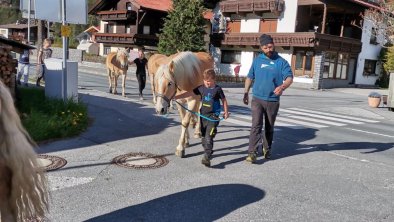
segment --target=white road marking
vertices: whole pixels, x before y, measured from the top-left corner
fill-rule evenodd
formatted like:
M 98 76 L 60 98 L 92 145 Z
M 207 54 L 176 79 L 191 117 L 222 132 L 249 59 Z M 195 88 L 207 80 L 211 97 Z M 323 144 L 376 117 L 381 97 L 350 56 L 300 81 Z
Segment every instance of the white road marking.
M 353 131 L 361 132 L 369 134 L 377 135 L 385 137 L 394 138 L 394 136 L 390 135 L 383 134 L 367 131 L 361 130 L 350 128 L 345 128 Z
M 72 177 L 48 176 L 50 190 L 53 191 L 62 189 L 76 186 L 89 183 L 93 181 L 95 179 L 91 177 Z
M 316 114 L 311 114 L 299 111 L 289 110 L 285 109 L 281 109 L 282 112 L 287 112 L 289 113 L 302 115 L 307 116 L 323 119 L 335 121 L 339 122 L 343 122 L 351 124 L 363 124 L 363 122 L 356 121 L 350 120 L 340 119 L 332 117 L 324 116 Z

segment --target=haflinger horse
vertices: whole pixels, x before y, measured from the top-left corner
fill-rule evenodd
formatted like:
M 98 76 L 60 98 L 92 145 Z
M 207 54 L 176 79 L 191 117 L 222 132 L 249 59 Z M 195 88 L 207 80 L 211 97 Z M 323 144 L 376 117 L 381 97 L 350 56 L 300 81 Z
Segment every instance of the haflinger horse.
M 33 149 L 34 143 L 22 125 L 13 101 L 8 89 L 0 80 L 0 213 L 1 217 L 0 221 L 7 222 L 23 221 L 34 220 L 34 218 L 43 218 L 48 210 L 48 202 L 47 181 L 44 175 L 43 169 L 39 163 L 35 152 Z
M 167 56 L 163 54 L 157 54 L 159 53 L 155 54 L 154 54 L 149 57 L 147 65 L 148 69 L 148 73 L 150 78 L 151 87 L 153 98 L 153 103 L 156 104 L 156 100 L 154 84 L 154 76 L 158 69 L 160 65 L 168 64 L 171 60 L 176 54 L 169 56 Z
M 127 74 L 128 66 L 128 54 L 126 50 L 124 49 L 118 49 L 118 51 L 116 52 L 112 52 L 107 55 L 106 62 L 107 71 L 109 83 L 109 92 L 115 94 L 117 93 L 117 84 L 118 78 L 121 74 L 122 78 L 122 96 L 125 96 L 125 83 Z
M 160 65 L 154 77 L 155 86 L 154 86 L 156 98 L 157 100 L 155 108 L 157 113 L 163 115 L 168 113 L 169 104 L 176 94 L 181 94 L 188 91 L 191 91 L 203 83 L 203 74 L 204 70 L 213 68 L 214 63 L 212 58 L 208 53 L 202 52 L 193 53 L 191 52 L 181 52 L 176 54 L 167 64 Z M 183 108 L 180 104 L 177 103 L 178 110 L 181 118 L 181 133 L 178 146 L 177 146 L 175 154 L 180 157 L 184 157 L 185 153 L 185 147 L 187 147 L 189 143 L 189 138 L 188 127 L 193 120 L 197 119 L 197 124 L 195 128 L 195 137 L 201 137 L 199 118 Z M 201 100 L 199 96 L 195 95 L 195 96 L 190 97 L 176 101 L 182 104 L 187 104 L 187 108 L 193 112 L 199 112 Z

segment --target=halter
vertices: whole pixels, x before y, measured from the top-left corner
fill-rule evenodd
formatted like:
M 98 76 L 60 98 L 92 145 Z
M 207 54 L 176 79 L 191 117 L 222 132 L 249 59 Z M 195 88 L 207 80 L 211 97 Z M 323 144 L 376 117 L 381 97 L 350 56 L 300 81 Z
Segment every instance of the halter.
M 167 102 L 169 108 L 172 99 L 173 99 L 176 94 L 176 90 L 173 95 L 169 98 L 166 96 L 160 93 L 155 94 L 156 97 L 159 97 L 163 99 Z M 179 90 L 180 90 L 176 83 L 174 82 L 176 81 L 173 81 L 165 76 L 163 72 L 161 76 L 162 77 L 166 79 L 171 83 L 174 84 L 175 87 Z

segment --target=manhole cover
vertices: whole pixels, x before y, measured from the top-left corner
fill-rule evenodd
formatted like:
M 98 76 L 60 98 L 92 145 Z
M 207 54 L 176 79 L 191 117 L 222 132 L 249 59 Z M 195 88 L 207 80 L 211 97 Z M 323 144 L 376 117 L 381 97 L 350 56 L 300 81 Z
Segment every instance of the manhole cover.
M 64 159 L 56 156 L 52 156 L 43 154 L 39 154 L 37 158 L 39 163 L 46 171 L 50 171 L 58 169 L 66 165 L 67 163 L 68 162 Z
M 130 153 L 118 156 L 113 159 L 112 162 L 117 165 L 122 167 L 134 169 L 153 169 L 165 166 L 169 162 L 165 157 L 148 153 L 143 153 L 139 152 L 141 153 Z

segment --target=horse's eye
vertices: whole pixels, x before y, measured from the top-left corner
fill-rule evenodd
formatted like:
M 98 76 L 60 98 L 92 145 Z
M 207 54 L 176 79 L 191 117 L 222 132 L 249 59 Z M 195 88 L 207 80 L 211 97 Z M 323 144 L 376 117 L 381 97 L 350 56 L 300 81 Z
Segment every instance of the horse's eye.
M 169 81 L 168 86 L 171 86 L 172 84 L 172 82 L 170 82 Z

